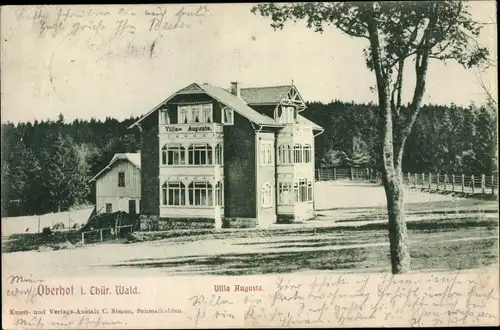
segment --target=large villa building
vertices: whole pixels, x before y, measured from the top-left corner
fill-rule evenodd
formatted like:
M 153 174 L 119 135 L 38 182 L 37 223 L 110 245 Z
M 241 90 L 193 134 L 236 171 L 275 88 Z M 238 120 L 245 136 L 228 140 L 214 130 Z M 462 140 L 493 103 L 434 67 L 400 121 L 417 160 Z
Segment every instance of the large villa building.
M 322 128 L 299 114 L 307 108 L 295 85 L 251 88 L 242 88 L 236 81 L 228 90 L 208 84 L 193 83 L 173 94 L 130 126 L 139 128 L 141 132 L 141 229 L 146 230 L 178 228 L 209 227 L 215 228 L 264 226 L 278 222 L 298 222 L 314 217 L 314 137 L 323 132 Z

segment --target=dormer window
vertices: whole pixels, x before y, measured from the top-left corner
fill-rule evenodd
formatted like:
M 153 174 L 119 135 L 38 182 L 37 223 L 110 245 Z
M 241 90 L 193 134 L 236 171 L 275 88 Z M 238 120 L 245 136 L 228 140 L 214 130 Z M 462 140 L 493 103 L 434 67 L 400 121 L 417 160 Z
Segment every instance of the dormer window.
M 288 106 L 282 105 L 277 109 L 276 113 L 276 117 L 275 119 L 280 123 L 285 124 L 294 123 L 296 119 L 297 115 L 297 111 L 295 107 L 293 106 Z
M 179 123 L 183 124 L 194 123 L 213 123 L 213 111 L 212 104 L 204 104 L 202 105 L 184 105 L 178 107 L 178 113 Z

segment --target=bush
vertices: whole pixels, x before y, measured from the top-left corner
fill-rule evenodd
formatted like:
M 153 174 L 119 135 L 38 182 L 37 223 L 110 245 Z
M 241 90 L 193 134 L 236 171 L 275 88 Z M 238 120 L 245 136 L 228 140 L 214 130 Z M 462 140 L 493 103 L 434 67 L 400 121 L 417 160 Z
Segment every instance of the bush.
M 64 223 L 60 222 L 58 223 L 56 223 L 52 228 L 52 229 L 57 230 L 64 229 L 65 227 Z
M 42 231 L 42 237 L 46 238 L 52 235 L 53 233 L 51 229 L 49 228 L 51 227 L 44 227 Z

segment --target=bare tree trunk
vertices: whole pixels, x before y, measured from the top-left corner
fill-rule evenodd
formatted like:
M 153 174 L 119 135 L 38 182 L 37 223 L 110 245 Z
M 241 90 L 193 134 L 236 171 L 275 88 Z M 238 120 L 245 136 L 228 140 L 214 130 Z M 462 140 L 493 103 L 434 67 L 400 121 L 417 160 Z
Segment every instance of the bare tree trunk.
M 383 168 L 382 179 L 386 196 L 388 213 L 390 249 L 392 269 L 392 274 L 399 274 L 407 272 L 410 268 L 410 257 L 407 240 L 408 240 L 404 208 L 404 197 L 402 175 L 402 158 L 405 138 L 395 149 L 394 140 L 394 132 L 393 113 L 390 101 L 390 80 L 387 72 L 384 68 L 382 61 L 382 55 L 383 49 L 380 45 L 377 22 L 374 18 L 374 14 L 369 8 L 366 18 L 369 35 L 371 50 L 374 71 L 376 76 L 379 106 L 381 141 L 381 152 Z M 397 122 L 396 129 L 400 123 Z
M 387 203 L 389 230 L 390 252 L 391 257 L 392 273 L 395 274 L 400 274 L 409 271 L 411 259 L 409 253 L 407 229 L 404 205 L 404 197 L 403 176 L 401 168 L 396 168 L 383 173 L 383 183 L 385 191 Z

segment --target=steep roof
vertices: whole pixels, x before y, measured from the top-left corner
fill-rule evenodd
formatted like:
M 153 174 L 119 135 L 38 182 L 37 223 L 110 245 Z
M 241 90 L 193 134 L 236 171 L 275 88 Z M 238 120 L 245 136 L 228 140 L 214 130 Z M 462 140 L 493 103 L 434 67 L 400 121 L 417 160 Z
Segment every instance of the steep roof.
M 283 86 L 255 87 L 249 88 L 242 88 L 240 92 L 243 99 L 249 104 L 279 104 L 287 95 L 293 87 L 292 85 L 285 85 Z
M 118 153 L 113 156 L 113 157 L 109 164 L 91 179 L 88 181 L 90 182 L 94 181 L 103 174 L 110 169 L 111 169 L 112 165 L 119 160 L 126 160 L 133 164 L 136 168 L 141 169 L 141 158 L 140 153 Z
M 175 96 L 179 94 L 183 94 L 203 92 L 222 103 L 231 108 L 238 113 L 256 124 L 264 126 L 279 127 L 283 126 L 270 117 L 261 114 L 247 105 L 245 101 L 226 90 L 226 89 L 208 84 L 203 84 L 193 83 L 178 91 L 172 95 L 131 125 L 128 128 L 132 128 L 158 109 Z
M 303 125 L 312 126 L 313 129 L 315 130 L 319 130 L 323 131 L 325 129 L 315 123 L 300 115 L 297 115 L 297 120 L 299 124 Z
M 261 114 L 246 104 L 245 101 L 226 90 L 225 89 L 207 84 L 203 84 L 199 86 L 209 95 L 228 106 L 232 108 L 240 114 L 258 125 L 273 126 L 279 127 L 284 126 L 277 122 L 272 118 Z

